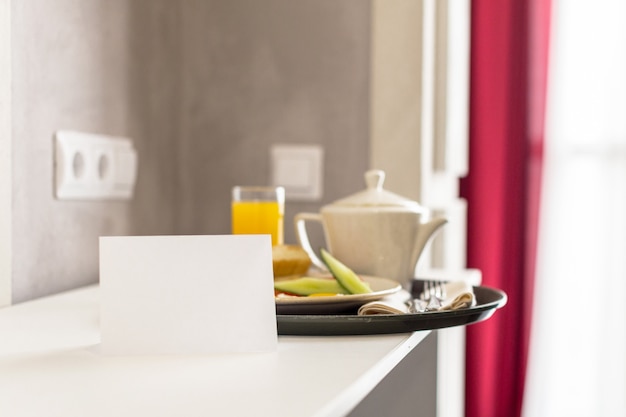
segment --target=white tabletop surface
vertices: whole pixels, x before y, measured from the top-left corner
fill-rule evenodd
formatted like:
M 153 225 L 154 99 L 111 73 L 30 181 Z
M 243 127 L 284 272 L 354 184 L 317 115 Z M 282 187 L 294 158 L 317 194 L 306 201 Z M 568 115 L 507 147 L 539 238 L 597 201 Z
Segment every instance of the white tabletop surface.
M 6 308 L 0 310 L 0 415 L 13 417 L 158 416 L 343 416 L 363 399 L 389 371 L 405 357 L 429 332 L 389 335 L 320 337 L 280 336 L 277 351 L 269 353 L 191 356 L 104 356 L 99 352 L 98 287 L 92 286 Z

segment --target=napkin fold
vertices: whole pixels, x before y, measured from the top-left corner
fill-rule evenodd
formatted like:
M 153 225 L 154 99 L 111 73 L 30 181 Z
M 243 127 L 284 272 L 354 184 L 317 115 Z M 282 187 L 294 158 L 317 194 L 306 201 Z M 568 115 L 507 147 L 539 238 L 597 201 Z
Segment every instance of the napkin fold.
M 412 297 L 407 291 L 403 290 L 379 300 L 369 302 L 361 306 L 358 311 L 358 315 L 395 314 L 409 314 L 409 308 L 407 302 Z M 472 307 L 476 304 L 475 298 L 471 285 L 462 281 L 457 281 L 453 282 L 449 282 L 445 284 L 446 299 L 442 302 L 442 306 L 435 310 L 440 311 L 449 311 Z

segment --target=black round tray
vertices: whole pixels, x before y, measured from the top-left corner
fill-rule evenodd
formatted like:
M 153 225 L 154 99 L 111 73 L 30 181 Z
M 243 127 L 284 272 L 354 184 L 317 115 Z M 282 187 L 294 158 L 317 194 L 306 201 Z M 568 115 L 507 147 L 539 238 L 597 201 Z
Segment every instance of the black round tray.
M 486 320 L 493 315 L 496 310 L 504 306 L 508 300 L 506 294 L 502 290 L 481 286 L 474 286 L 473 290 L 476 298 L 476 305 L 470 308 L 453 311 L 440 311 L 409 314 L 361 316 L 354 314 L 320 315 L 277 315 L 278 335 L 306 335 L 311 336 L 344 335 L 362 335 L 404 333 L 422 330 L 431 330 L 471 324 Z

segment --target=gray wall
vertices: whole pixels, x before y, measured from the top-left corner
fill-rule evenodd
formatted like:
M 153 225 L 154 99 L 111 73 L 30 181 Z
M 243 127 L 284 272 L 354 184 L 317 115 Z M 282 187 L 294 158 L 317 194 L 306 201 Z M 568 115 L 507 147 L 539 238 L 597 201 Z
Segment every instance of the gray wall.
M 13 303 L 98 281 L 97 237 L 101 235 L 140 234 L 220 234 L 230 232 L 229 191 L 234 184 L 261 184 L 269 182 L 269 146 L 273 143 L 313 143 L 325 146 L 324 196 L 322 202 L 288 204 L 286 211 L 286 242 L 295 242 L 291 222 L 296 211 L 317 210 L 320 205 L 363 188 L 362 175 L 369 165 L 369 71 L 370 3 L 359 0 L 330 1 L 308 0 L 211 0 L 56 0 L 52 1 L 12 0 L 12 11 L 13 249 Z M 135 198 L 129 202 L 77 202 L 53 200 L 52 182 L 52 135 L 60 128 L 132 137 L 139 152 L 140 166 Z

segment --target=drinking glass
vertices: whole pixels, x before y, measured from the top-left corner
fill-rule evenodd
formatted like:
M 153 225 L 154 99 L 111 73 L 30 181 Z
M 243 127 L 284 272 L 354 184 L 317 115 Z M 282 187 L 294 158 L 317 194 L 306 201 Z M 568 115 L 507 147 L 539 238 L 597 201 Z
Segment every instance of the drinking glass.
M 272 239 L 272 245 L 279 245 L 284 243 L 284 206 L 285 192 L 283 187 L 247 186 L 235 186 L 232 190 L 232 203 L 231 207 L 232 229 L 232 234 L 270 234 Z

